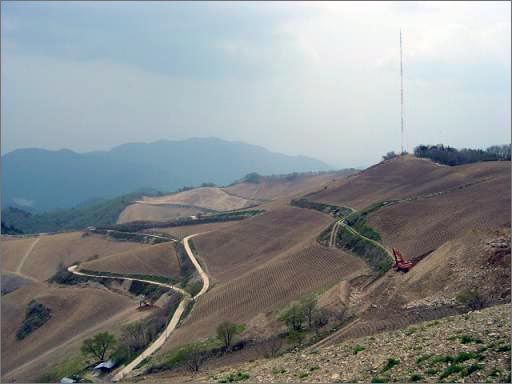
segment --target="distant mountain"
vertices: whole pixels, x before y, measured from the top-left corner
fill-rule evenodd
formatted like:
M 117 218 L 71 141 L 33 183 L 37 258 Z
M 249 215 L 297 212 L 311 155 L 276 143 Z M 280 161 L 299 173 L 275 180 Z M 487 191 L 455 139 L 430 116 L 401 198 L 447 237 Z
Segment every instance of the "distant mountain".
M 60 208 L 72 207 L 85 201 L 108 198 L 132 192 L 148 189 L 171 191 L 187 185 L 197 185 L 207 181 L 222 185 L 227 184 L 253 171 L 264 175 L 311 171 L 323 171 L 331 168 L 326 164 L 318 160 L 302 156 L 292 156 L 271 152 L 261 147 L 239 142 L 231 142 L 213 138 L 195 138 L 180 141 L 159 141 L 152 143 L 133 143 L 121 145 L 108 151 L 98 151 L 86 153 L 77 153 L 66 149 L 55 151 L 31 148 L 19 149 L 2 156 L 2 207 L 15 206 L 37 212 Z

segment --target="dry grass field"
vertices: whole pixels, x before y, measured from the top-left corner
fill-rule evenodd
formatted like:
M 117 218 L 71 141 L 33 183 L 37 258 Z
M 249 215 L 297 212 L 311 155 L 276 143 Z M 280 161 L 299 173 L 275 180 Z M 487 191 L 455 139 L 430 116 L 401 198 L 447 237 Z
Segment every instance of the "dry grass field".
M 93 286 L 89 287 L 70 287 L 49 285 L 45 283 L 33 283 L 2 297 L 2 321 L 1 325 L 2 333 L 2 351 L 9 353 L 2 353 L 2 382 L 14 380 L 24 382 L 35 381 L 44 371 L 48 365 L 56 362 L 55 357 L 66 358 L 61 352 L 71 350 L 77 353 L 82 339 L 103 329 L 111 329 L 122 320 L 133 316 L 136 312 L 138 302 L 124 295 L 116 294 L 102 287 Z M 52 316 L 48 322 L 21 341 L 16 340 L 15 333 L 25 317 L 26 306 L 33 298 L 50 308 Z
M 115 241 L 107 239 L 102 236 L 94 235 L 83 236 L 82 232 L 73 232 L 60 234 L 44 236 L 40 236 L 38 241 L 24 261 L 20 271 L 20 273 L 24 274 L 41 281 L 45 280 L 52 276 L 57 270 L 59 264 L 70 265 L 77 261 L 84 261 L 96 255 L 100 258 L 115 253 L 148 247 L 148 245 L 139 243 Z M 30 246 L 37 238 L 32 237 L 28 239 L 19 239 L 4 241 L 2 243 L 2 270 L 6 271 L 15 272 Z
M 8 271 L 15 272 L 20 262 L 23 257 L 31 247 L 33 243 L 37 240 L 37 237 L 17 238 L 7 238 L 3 236 L 0 244 L 1 250 L 1 267 L 2 271 Z
M 232 195 L 217 187 L 202 187 L 170 195 L 154 197 L 144 197 L 141 203 L 146 204 L 158 205 L 163 204 L 169 205 L 170 204 L 183 205 L 214 210 L 217 211 L 225 211 L 241 209 L 253 205 L 256 203 L 247 199 Z
M 362 209 L 373 203 L 389 199 L 410 197 L 444 191 L 465 184 L 479 182 L 498 177 L 503 177 L 506 173 L 510 174 L 510 162 L 484 162 L 452 167 L 437 165 L 429 160 L 421 159 L 410 156 L 405 156 L 385 161 L 371 167 L 360 173 L 338 181 L 317 192 L 306 197 L 310 200 L 338 205 L 342 205 L 357 209 Z
M 188 207 L 184 206 L 180 207 L 176 206 L 156 205 L 134 203 L 126 207 L 121 213 L 116 223 L 119 224 L 135 221 L 164 221 L 171 220 L 182 217 L 187 217 L 204 211 L 196 207 Z
M 174 242 L 169 242 L 114 254 L 104 257 L 100 259 L 82 263 L 80 268 L 96 271 L 104 271 L 125 274 L 137 274 L 154 275 L 170 277 L 176 279 L 180 279 L 180 268 L 176 254 Z

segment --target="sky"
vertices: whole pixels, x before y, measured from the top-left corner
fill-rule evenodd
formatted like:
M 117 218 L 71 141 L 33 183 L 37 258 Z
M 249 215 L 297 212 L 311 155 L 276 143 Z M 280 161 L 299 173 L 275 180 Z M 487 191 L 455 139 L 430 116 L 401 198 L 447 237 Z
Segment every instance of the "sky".
M 443 143 L 457 147 L 484 147 L 511 141 L 511 2 L 174 2 L 1 2 L 1 149 L 3 154 L 18 148 L 37 147 L 52 149 L 68 148 L 79 152 L 106 150 L 125 142 L 150 142 L 163 139 L 176 140 L 192 137 L 214 137 L 260 145 L 278 153 L 312 156 L 338 168 L 370 165 L 390 150 L 400 151 L 400 28 L 403 33 L 406 148 L 412 151 L 415 145 Z

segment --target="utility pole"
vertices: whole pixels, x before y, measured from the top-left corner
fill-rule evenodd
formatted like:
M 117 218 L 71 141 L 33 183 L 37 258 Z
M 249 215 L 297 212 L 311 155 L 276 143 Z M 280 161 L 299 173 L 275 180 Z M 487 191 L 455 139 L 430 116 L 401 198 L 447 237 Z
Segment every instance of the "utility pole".
M 405 152 L 404 151 L 404 100 L 403 81 L 403 64 L 402 43 L 402 32 L 400 28 L 400 66 L 401 88 L 401 153 Z

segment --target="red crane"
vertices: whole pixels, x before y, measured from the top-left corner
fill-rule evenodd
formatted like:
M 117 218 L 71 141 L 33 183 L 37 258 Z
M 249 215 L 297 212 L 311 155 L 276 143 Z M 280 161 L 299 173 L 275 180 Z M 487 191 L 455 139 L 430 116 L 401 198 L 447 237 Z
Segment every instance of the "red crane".
M 408 272 L 414 265 L 412 262 L 405 260 L 398 249 L 392 248 L 395 261 L 394 267 L 396 267 L 398 272 L 399 271 Z

